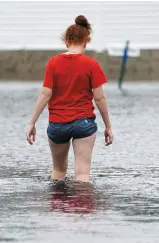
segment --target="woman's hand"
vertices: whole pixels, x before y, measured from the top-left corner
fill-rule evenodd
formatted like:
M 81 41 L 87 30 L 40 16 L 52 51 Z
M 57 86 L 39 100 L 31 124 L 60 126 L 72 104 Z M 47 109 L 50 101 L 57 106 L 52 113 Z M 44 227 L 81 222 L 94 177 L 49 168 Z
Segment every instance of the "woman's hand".
M 105 137 L 105 142 L 106 144 L 104 145 L 108 146 L 112 144 L 113 142 L 113 134 L 111 128 L 107 128 L 104 133 Z
M 27 130 L 26 137 L 27 135 L 27 140 L 32 146 L 34 142 L 35 142 L 36 134 L 36 129 L 35 124 L 29 124 L 29 126 Z
M 43 87 L 36 103 L 35 107 L 34 112 L 30 121 L 26 136 L 27 136 L 27 141 L 32 145 L 35 141 L 36 131 L 35 124 L 44 108 L 45 108 L 52 95 L 52 89 L 44 87 Z

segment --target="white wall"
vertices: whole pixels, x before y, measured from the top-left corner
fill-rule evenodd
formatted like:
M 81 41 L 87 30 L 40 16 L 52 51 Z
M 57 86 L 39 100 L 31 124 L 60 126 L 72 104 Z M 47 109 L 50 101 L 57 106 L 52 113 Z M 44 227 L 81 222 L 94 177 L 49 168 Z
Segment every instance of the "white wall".
M 62 48 L 64 46 L 60 39 L 61 33 L 66 29 L 68 25 L 73 24 L 76 16 L 82 14 L 86 16 L 92 24 L 93 28 L 93 34 L 92 43 L 89 48 L 94 49 L 101 50 L 111 46 L 122 46 L 127 39 L 131 41 L 132 46 L 142 48 L 159 48 L 159 2 L 132 2 L 134 1 L 120 2 L 108 1 L 102 2 L 98 1 L 94 2 L 80 1 L 80 2 L 42 1 L 11 2 L 0 1 L 0 49 L 50 49 Z

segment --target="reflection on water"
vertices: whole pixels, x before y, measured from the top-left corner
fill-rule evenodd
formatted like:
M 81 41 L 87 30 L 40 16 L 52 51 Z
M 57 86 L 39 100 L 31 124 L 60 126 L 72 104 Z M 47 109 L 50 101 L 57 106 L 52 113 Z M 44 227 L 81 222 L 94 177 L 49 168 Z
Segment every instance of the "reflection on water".
M 57 183 L 53 183 L 50 187 L 50 200 L 51 210 L 56 211 L 56 210 L 61 211 L 67 213 L 80 213 L 84 214 L 91 213 L 96 209 L 93 187 L 91 184 L 85 183 L 73 183 L 74 185 L 63 182 L 59 182 Z
M 159 115 L 159 84 L 145 84 L 127 85 L 128 93 L 123 97 L 113 84 L 107 85 L 105 87 L 108 98 L 114 130 L 115 140 L 114 145 L 108 148 L 104 147 L 103 124 L 97 110 L 97 121 L 99 129 L 92 159 L 91 183 L 78 183 L 73 180 L 73 153 L 71 149 L 69 157 L 68 179 L 64 182 L 46 181 L 51 169 L 51 157 L 47 141 L 46 131 L 47 123 L 47 110 L 44 111 L 37 125 L 37 140 L 35 146 L 29 146 L 25 140 L 25 129 L 41 84 L 21 84 L 12 83 L 8 84 L 0 84 L 0 242 L 21 242 L 34 243 L 59 241 L 58 243 L 82 242 L 119 243 L 158 243 L 159 233 L 159 149 Z
M 58 182 L 54 181 L 55 182 L 52 181 L 49 185 L 49 201 L 51 206 L 51 210 L 54 211 L 61 211 L 65 213 L 86 214 L 90 214 L 100 210 L 107 210 L 108 208 L 108 198 L 104 197 L 104 193 L 100 194 L 102 193 L 96 189 L 95 184 L 87 183 L 76 182 L 72 180 L 66 180 L 65 182 L 63 181 Z

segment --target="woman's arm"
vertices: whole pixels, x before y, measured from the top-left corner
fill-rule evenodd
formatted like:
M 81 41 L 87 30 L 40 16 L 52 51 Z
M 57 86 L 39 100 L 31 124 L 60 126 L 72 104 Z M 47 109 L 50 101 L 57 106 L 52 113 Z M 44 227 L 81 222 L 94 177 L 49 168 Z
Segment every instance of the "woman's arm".
M 93 90 L 93 92 L 94 100 L 99 110 L 101 115 L 106 128 L 109 128 L 107 129 L 111 128 L 111 125 L 109 117 L 108 108 L 105 95 L 104 96 L 104 92 L 102 86 L 99 87 Z
M 52 89 L 44 87 L 41 90 L 40 94 L 37 100 L 33 114 L 29 123 L 29 126 L 27 132 L 27 141 L 32 145 L 35 141 L 36 131 L 35 124 L 44 108 L 45 108 L 52 95 Z
M 52 90 L 49 88 L 43 87 L 41 90 L 40 94 L 37 100 L 33 114 L 31 119 L 29 123 L 30 124 L 35 124 L 44 108 L 45 108 L 52 95 Z
M 100 87 L 93 89 L 93 92 L 94 100 L 98 109 L 99 109 L 99 111 L 102 117 L 103 121 L 105 125 L 105 139 L 106 145 L 109 145 L 113 143 L 113 136 L 111 128 L 111 123 L 109 117 L 108 107 L 105 95 L 104 96 L 104 92 L 102 86 L 98 86 Z

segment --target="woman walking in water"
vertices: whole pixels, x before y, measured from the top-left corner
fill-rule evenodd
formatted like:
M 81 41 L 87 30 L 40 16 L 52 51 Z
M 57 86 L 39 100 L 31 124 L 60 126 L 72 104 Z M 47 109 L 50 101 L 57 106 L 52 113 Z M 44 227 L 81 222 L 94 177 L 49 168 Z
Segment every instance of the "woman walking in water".
M 75 180 L 85 182 L 89 182 L 89 178 L 92 152 L 96 136 L 97 129 L 97 125 L 95 122 L 95 117 L 94 108 L 92 100 L 94 100 L 99 110 L 105 125 L 105 133 L 104 131 L 106 147 L 107 146 L 113 143 L 113 138 L 106 100 L 102 86 L 107 80 L 98 62 L 94 59 L 83 54 L 88 43 L 90 42 L 91 26 L 88 21 L 84 16 L 78 16 L 75 20 L 75 24 L 68 27 L 63 37 L 68 50 L 66 53 L 59 54 L 51 58 L 46 65 L 45 75 L 42 89 L 37 101 L 34 112 L 30 121 L 27 133 L 27 140 L 31 145 L 35 141 L 36 131 L 35 124 L 44 108 L 45 108 L 48 103 L 49 117 L 49 123 L 47 131 L 53 163 L 53 169 L 51 175 L 51 179 L 64 180 L 66 175 L 68 163 L 68 154 L 70 146 L 70 141 L 72 141 L 75 159 Z

